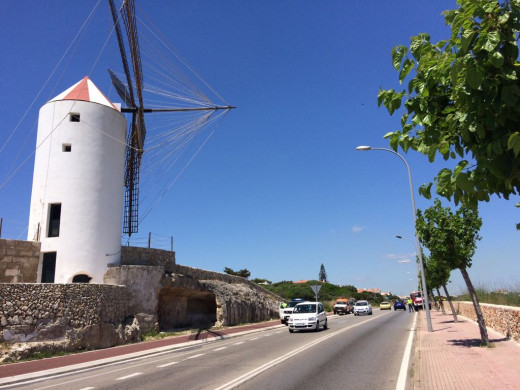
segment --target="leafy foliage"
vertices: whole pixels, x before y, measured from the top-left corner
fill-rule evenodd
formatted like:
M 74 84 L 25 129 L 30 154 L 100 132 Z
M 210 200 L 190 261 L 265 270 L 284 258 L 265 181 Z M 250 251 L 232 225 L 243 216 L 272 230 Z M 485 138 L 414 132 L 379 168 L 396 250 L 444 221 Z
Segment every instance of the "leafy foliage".
M 449 207 L 442 207 L 440 200 L 436 199 L 433 206 L 423 212 L 417 209 L 417 221 L 416 226 L 420 241 L 430 252 L 433 259 L 432 266 L 437 262 L 437 266 L 441 272 L 446 268 L 451 270 L 461 268 L 471 267 L 472 257 L 475 251 L 477 241 L 481 239 L 478 233 L 482 223 L 477 211 L 466 207 L 460 207 L 454 214 Z
M 489 345 L 489 340 L 485 323 L 478 299 L 467 271 L 467 268 L 471 267 L 472 257 L 475 251 L 476 244 L 480 237 L 478 233 L 482 223 L 476 210 L 461 206 L 454 214 L 449 207 L 443 208 L 440 201 L 436 199 L 433 206 L 424 211 L 424 217 L 422 212 L 418 209 L 416 227 L 420 242 L 430 251 L 431 255 L 438 263 L 438 269 L 442 271 L 452 270 L 458 268 L 461 272 L 474 306 L 481 335 L 482 345 Z
M 339 297 L 353 298 L 357 300 L 364 299 L 372 302 L 378 304 L 383 301 L 384 298 L 378 293 L 366 292 L 358 293 L 357 288 L 351 285 L 341 286 L 328 283 L 322 283 L 318 281 L 308 281 L 304 283 L 294 283 L 291 281 L 283 281 L 264 286 L 266 289 L 282 297 L 287 300 L 294 298 L 303 298 L 311 301 L 315 300 L 315 296 L 310 286 L 313 285 L 319 284 L 323 287 L 319 290 L 318 299 L 323 302 L 332 301 Z M 389 299 L 394 299 L 398 297 L 393 296 Z
M 250 280 L 253 282 L 259 284 L 269 284 L 273 283 L 269 280 L 260 278 L 255 278 Z
M 252 274 L 246 269 L 242 269 L 238 271 L 234 271 L 234 270 L 228 267 L 225 267 L 224 269 L 224 273 L 231 275 L 233 275 L 243 277 L 247 279 Z
M 459 161 L 453 170 L 445 168 L 438 172 L 433 181 L 436 185 L 436 194 L 474 209 L 479 201 L 488 201 L 493 193 L 508 200 L 511 195 L 518 195 L 520 190 L 520 71 L 518 36 L 520 30 L 520 5 L 519 1 L 457 0 L 458 9 L 444 12 L 446 24 L 451 27 L 451 37 L 433 44 L 428 34 L 420 34 L 411 38 L 410 47 L 398 46 L 392 50 L 392 62 L 401 83 L 408 81 L 406 90 L 379 90 L 378 105 L 383 104 L 391 115 L 403 106 L 404 112 L 401 117 L 401 129 L 384 135 L 395 152 L 400 146 L 405 152 L 411 149 L 428 156 L 432 162 L 439 153 L 445 160 L 454 159 Z M 421 186 L 420 193 L 430 199 L 432 183 Z

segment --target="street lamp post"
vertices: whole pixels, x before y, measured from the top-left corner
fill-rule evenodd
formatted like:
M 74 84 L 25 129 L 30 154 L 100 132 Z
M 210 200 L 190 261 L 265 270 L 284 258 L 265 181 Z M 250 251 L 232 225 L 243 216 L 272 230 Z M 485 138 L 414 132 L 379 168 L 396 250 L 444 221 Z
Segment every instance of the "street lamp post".
M 433 332 L 430 313 L 429 304 L 429 300 L 425 277 L 424 268 L 424 264 L 419 239 L 417 232 L 416 225 L 417 220 L 414 196 L 411 173 L 410 168 L 406 160 L 398 153 L 391 149 L 387 148 L 382 148 L 367 146 L 358 146 L 355 150 L 365 151 L 376 150 L 380 150 L 389 152 L 399 157 L 403 161 L 406 166 L 408 174 L 411 197 L 412 207 L 414 222 L 414 230 L 416 238 L 416 244 L 419 257 L 419 263 L 421 275 L 421 280 L 423 288 L 423 292 L 425 304 L 426 317 L 427 321 L 427 327 L 429 332 Z

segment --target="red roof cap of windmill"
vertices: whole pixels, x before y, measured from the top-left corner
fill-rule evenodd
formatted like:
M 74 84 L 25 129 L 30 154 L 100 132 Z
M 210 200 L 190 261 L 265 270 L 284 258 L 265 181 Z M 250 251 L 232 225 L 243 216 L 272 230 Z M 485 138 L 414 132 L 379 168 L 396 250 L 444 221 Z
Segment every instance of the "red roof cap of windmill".
M 86 76 L 84 78 L 54 98 L 49 101 L 70 100 L 86 101 L 96 103 L 110 107 L 120 112 L 120 108 L 116 107 L 99 89 L 89 78 L 90 77 Z

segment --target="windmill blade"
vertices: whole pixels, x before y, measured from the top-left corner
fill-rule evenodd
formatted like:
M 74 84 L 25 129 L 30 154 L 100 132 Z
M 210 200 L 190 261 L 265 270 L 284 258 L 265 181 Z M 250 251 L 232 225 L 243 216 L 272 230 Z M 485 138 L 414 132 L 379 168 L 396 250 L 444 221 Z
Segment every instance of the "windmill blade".
M 135 102 L 133 90 L 133 85 L 131 77 L 123 38 L 116 9 L 113 0 L 109 0 L 109 3 L 117 38 L 118 44 L 120 51 L 123 67 L 127 82 L 128 89 L 125 88 L 125 91 L 128 91 L 129 98 L 128 103 L 122 96 L 122 98 L 129 107 L 136 107 Z M 112 76 L 113 73 L 109 70 L 113 84 L 115 79 Z M 119 89 L 118 91 L 119 95 L 121 96 Z M 118 85 L 114 84 L 117 90 L 117 86 Z M 120 83 L 124 85 L 118 78 Z
M 110 75 L 112 83 L 118 94 L 125 104 L 129 107 L 135 107 L 135 104 L 132 97 L 131 98 L 130 92 L 126 86 L 117 76 L 112 70 L 108 69 L 108 71 Z
M 142 70 L 139 45 L 137 32 L 135 12 L 135 5 L 134 0 L 126 0 L 121 8 L 121 12 L 126 29 L 129 47 L 131 55 L 137 98 L 138 96 L 137 115 L 137 122 L 135 130 L 137 134 L 136 139 L 138 144 L 138 148 L 142 154 L 146 132 L 144 125 L 143 99 L 142 95 L 143 83 Z

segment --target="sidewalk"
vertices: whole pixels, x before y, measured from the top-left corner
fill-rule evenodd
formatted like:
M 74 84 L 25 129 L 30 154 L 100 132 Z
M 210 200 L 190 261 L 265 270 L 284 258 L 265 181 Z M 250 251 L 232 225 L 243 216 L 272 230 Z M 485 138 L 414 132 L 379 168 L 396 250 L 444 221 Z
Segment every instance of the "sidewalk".
M 428 332 L 425 312 L 420 310 L 419 314 L 415 350 L 407 388 L 415 390 L 459 390 L 520 389 L 520 344 L 508 339 L 488 327 L 488 335 L 492 348 L 480 347 L 480 333 L 477 323 L 458 315 L 458 323 L 453 323 L 453 316 L 449 310 L 444 316 L 441 311 L 431 310 L 431 317 L 433 332 Z

